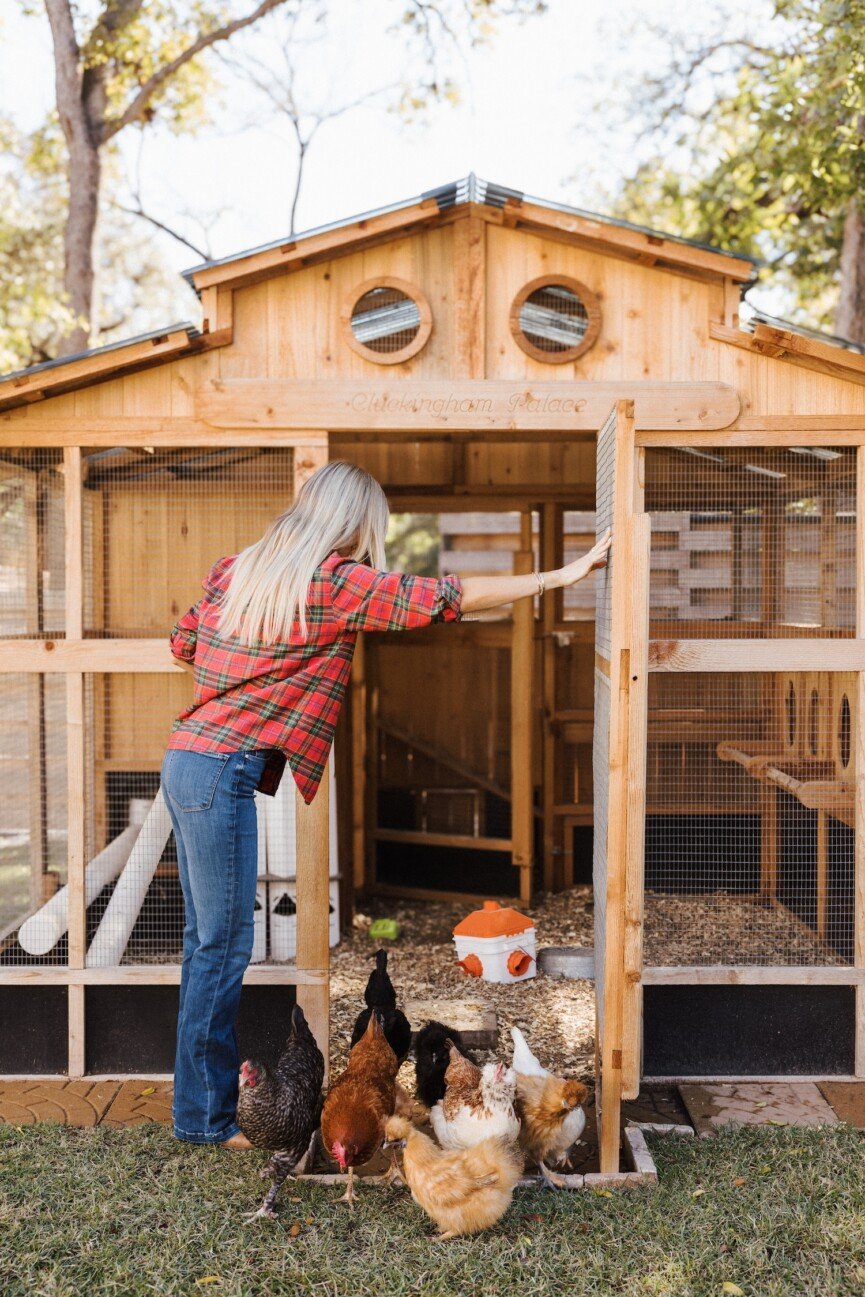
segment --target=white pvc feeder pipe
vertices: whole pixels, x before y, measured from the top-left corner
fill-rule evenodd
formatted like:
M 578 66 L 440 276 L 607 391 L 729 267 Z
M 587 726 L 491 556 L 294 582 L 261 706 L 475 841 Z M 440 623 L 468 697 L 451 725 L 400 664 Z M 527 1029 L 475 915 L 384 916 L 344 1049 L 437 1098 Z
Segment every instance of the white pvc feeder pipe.
M 130 823 L 87 866 L 85 874 L 85 903 L 88 907 L 106 886 L 115 879 L 123 868 L 138 839 L 151 802 L 143 799 L 133 799 L 130 803 Z M 50 952 L 68 929 L 68 886 L 63 886 L 34 914 L 23 923 L 18 933 L 18 942 L 26 952 L 35 956 L 42 956 Z
M 170 817 L 160 788 L 150 808 L 89 948 L 86 959 L 86 967 L 105 967 L 118 965 L 122 957 L 172 829 Z

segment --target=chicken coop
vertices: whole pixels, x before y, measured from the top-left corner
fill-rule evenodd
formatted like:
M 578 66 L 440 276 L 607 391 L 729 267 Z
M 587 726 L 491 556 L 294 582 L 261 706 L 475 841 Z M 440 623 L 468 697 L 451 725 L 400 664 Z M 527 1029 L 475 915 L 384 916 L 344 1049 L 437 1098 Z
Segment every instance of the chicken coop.
M 861 840 L 865 557 L 859 520 L 865 438 L 865 355 L 765 318 L 739 322 L 739 299 L 755 268 L 726 253 L 531 197 L 472 177 L 407 201 L 190 270 L 201 320 L 9 375 L 0 380 L 0 1065 L 2 1074 L 156 1075 L 171 1071 L 183 914 L 172 840 L 158 784 L 166 737 L 192 686 L 166 647 L 171 624 L 196 598 L 211 563 L 256 538 L 311 471 L 331 457 L 355 461 L 379 477 L 391 501 L 395 565 L 464 574 L 556 568 L 613 524 L 613 564 L 599 579 L 473 619 L 403 635 L 361 635 L 328 779 L 309 808 L 286 779 L 276 799 L 261 798 L 256 943 L 237 1026 L 242 1043 L 282 1033 L 296 997 L 327 1047 L 330 948 L 359 895 L 528 901 L 534 893 L 594 882 L 598 1060 L 605 1168 L 617 1161 L 618 1104 L 647 1077 L 865 1074 L 865 860 Z

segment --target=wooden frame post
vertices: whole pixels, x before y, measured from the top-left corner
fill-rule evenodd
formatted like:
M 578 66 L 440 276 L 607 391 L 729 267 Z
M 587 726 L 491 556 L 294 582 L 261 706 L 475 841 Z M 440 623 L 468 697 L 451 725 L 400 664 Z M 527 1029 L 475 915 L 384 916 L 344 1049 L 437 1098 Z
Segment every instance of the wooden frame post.
M 565 833 L 572 839 L 573 827 L 556 816 L 560 780 L 557 757 L 560 746 L 556 731 L 557 665 L 557 646 L 554 634 L 561 602 L 558 591 L 550 591 L 541 598 L 542 648 L 542 777 L 543 889 L 548 892 L 564 886 L 566 873 L 562 853 Z M 547 502 L 541 508 L 540 547 L 540 566 L 543 571 L 555 570 L 563 565 L 563 539 L 564 511 L 560 505 Z
M 865 968 L 865 671 L 858 671 L 857 678 L 856 728 L 854 746 L 855 793 L 854 834 L 854 967 Z M 856 632 L 857 638 L 865 638 L 865 445 L 857 447 L 855 575 Z M 865 1077 L 865 986 L 858 984 L 855 990 L 855 1053 L 854 1073 L 858 1077 Z
M 296 989 L 297 1002 L 304 1010 L 310 1027 L 325 1057 L 326 1074 L 329 1067 L 329 902 L 329 818 L 330 784 L 328 766 L 312 802 L 307 806 L 296 787 L 296 896 L 297 914 L 296 965 L 298 970 L 310 971 L 319 976 L 321 981 L 299 984 Z
M 360 634 L 357 640 L 352 668 L 350 695 L 351 709 L 352 756 L 351 765 L 352 817 L 352 869 L 353 889 L 355 893 L 362 890 L 366 883 L 367 835 L 366 814 L 367 748 L 367 707 L 366 642 L 364 634 Z
M 29 892 L 31 909 L 35 909 L 46 900 L 46 874 L 48 861 L 46 741 L 45 722 L 45 682 L 43 676 L 32 676 L 27 679 L 27 731 L 29 830 Z M 23 481 L 25 532 L 25 627 L 28 634 L 39 638 L 44 630 L 44 606 L 43 575 L 45 551 L 45 522 L 44 495 L 38 466 L 32 473 L 22 469 Z
M 523 904 L 528 903 L 532 897 L 534 842 L 533 769 L 533 730 L 534 598 L 526 598 L 514 602 L 512 609 L 511 696 L 511 813 L 512 863 L 520 872 L 519 896 Z M 520 533 L 520 550 L 514 555 L 513 574 L 531 573 L 534 565 L 532 542 L 532 512 L 526 511 L 521 514 Z
M 72 970 L 84 969 L 86 955 L 85 852 L 86 785 L 84 715 L 84 674 L 77 670 L 66 675 L 67 776 L 68 967 Z M 66 447 L 64 451 L 65 577 L 65 627 L 67 640 L 83 640 L 83 494 L 81 447 Z M 70 982 L 68 989 L 68 1069 L 70 1077 L 81 1077 L 85 1071 L 85 994 L 83 985 Z

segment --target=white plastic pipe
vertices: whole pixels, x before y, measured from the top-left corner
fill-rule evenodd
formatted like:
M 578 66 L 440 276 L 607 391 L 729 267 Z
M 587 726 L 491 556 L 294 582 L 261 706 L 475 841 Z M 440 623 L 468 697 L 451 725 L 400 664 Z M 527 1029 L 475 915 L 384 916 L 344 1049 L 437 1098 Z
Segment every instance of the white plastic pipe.
M 85 902 L 88 907 L 104 888 L 117 877 L 128 859 L 144 824 L 150 802 L 143 799 L 133 799 L 130 803 L 130 824 L 88 863 L 85 874 Z M 23 923 L 18 933 L 18 941 L 26 952 L 35 956 L 45 955 L 54 947 L 68 929 L 68 886 L 63 886 L 34 914 Z
M 86 967 L 107 967 L 119 964 L 170 834 L 172 826 L 167 807 L 160 789 L 151 805 L 138 837 L 119 878 L 87 953 Z

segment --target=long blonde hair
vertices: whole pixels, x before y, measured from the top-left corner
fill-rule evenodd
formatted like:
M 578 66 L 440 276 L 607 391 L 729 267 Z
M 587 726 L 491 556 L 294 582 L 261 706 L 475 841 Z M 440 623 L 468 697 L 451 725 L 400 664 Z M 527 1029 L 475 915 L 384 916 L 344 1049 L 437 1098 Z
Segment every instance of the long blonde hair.
M 228 589 L 221 603 L 219 634 L 251 643 L 268 644 L 288 640 L 297 621 L 304 639 L 307 633 L 306 610 L 309 584 L 317 567 L 337 549 L 382 570 L 386 564 L 384 547 L 389 515 L 387 500 L 379 483 L 366 471 L 345 461 L 334 461 L 317 470 L 301 487 L 292 505 L 274 521 L 262 538 L 241 552 L 235 560 Z

